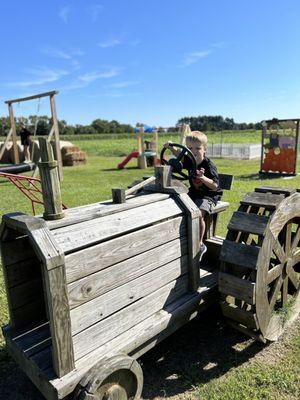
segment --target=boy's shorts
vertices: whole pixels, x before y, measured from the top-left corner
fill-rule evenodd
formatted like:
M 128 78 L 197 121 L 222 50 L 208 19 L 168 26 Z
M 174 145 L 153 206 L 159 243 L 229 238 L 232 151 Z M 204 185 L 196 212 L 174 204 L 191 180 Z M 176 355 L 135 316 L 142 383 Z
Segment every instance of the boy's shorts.
M 194 201 L 194 202 L 200 210 L 204 210 L 205 211 L 209 214 L 210 214 L 215 206 L 215 202 L 213 200 L 205 198 L 198 198 L 192 201 Z

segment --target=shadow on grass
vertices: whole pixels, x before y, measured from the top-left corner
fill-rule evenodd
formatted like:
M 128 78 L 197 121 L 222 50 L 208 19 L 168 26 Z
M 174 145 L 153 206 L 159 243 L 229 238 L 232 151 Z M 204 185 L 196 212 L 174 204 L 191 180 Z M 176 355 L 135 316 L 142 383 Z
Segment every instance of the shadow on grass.
M 151 400 L 157 397 L 167 397 L 179 395 L 191 389 L 196 385 L 203 384 L 221 376 L 231 369 L 245 363 L 264 347 L 261 343 L 257 343 L 227 326 L 218 307 L 214 306 L 191 322 L 184 326 L 139 359 L 144 373 L 144 381 L 143 398 Z M 9 356 L 4 348 L 0 349 L 0 399 L 13 400 L 43 400 L 44 398 L 27 377 Z
M 117 167 L 115 168 L 101 169 L 101 171 L 108 172 L 115 171 L 130 170 L 136 170 L 140 169 L 136 166 L 129 166 L 127 167 L 127 166 L 122 169 L 118 169 Z
M 266 180 L 277 179 L 281 177 L 278 175 L 273 175 L 254 173 L 256 174 L 252 174 L 236 175 L 235 177 L 241 180 L 251 180 L 262 181 Z
M 216 306 L 201 315 L 195 320 L 183 327 L 168 339 L 159 344 L 140 359 L 144 374 L 144 383 L 143 398 L 148 399 L 153 399 L 157 397 L 168 397 L 178 395 L 191 389 L 196 385 L 204 384 L 223 375 L 232 368 L 236 367 L 246 362 L 264 347 L 263 344 L 255 342 L 226 325 L 220 311 Z

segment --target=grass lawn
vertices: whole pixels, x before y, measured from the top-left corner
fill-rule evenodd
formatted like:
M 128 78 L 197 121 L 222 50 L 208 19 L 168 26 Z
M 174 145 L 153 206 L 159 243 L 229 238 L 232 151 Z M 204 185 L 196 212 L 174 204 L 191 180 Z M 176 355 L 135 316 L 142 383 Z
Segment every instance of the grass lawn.
M 280 343 L 265 349 L 226 327 L 220 316 L 211 320 L 209 312 L 205 318 L 188 325 L 143 358 L 146 384 L 144 398 L 171 398 L 182 399 L 195 398 L 211 400 L 224 399 L 232 400 L 239 399 L 298 399 L 300 395 L 299 387 L 300 343 L 299 323 Z M 111 187 L 125 187 L 138 178 L 154 173 L 152 169 L 143 170 L 137 169 L 135 159 L 131 161 L 124 170 L 117 170 L 116 166 L 122 160 L 122 156 L 136 147 L 135 140 L 121 139 L 119 140 L 81 140 L 76 142 L 88 155 L 88 163 L 84 166 L 64 168 L 64 180 L 62 184 L 62 199 L 70 207 L 96 202 L 111 198 Z M 258 176 L 259 161 L 243 161 L 215 159 L 219 172 L 235 175 L 235 179 L 232 191 L 224 193 L 223 200 L 230 202 L 230 210 L 221 214 L 217 233 L 222 236 L 226 235 L 226 227 L 233 211 L 237 209 L 240 200 L 246 192 L 252 192 L 256 186 L 267 185 L 300 188 L 300 176 L 289 179 L 278 178 L 261 180 Z M 11 212 L 20 211 L 31 214 L 31 203 L 24 197 L 9 183 L 0 181 L 0 215 Z M 0 397 L 6 381 L 15 380 L 14 374 L 23 377 L 20 373 L 15 371 L 15 364 L 11 361 L 6 352 L 3 338 L 0 333 Z M 8 322 L 7 306 L 2 275 L 0 273 L 0 326 Z M 17 397 L 16 392 L 23 391 L 22 386 L 15 390 L 15 396 L 4 398 L 19 399 L 42 399 L 29 383 L 30 397 Z M 160 357 L 167 361 L 161 362 L 164 372 L 156 372 Z M 232 350 L 233 342 L 235 346 L 244 348 L 242 354 L 237 350 Z M 254 354 L 248 349 L 250 342 L 255 348 Z M 272 356 L 272 360 L 267 362 L 268 354 Z M 165 385 L 166 389 L 162 391 L 161 385 Z M 277 345 L 281 350 L 276 354 Z

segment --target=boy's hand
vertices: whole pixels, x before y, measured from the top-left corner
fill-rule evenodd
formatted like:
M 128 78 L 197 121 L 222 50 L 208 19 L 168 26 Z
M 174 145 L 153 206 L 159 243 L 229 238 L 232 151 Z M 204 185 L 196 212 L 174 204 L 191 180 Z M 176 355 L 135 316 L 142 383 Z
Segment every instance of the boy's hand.
M 173 145 L 172 141 L 170 141 L 166 142 L 163 146 L 164 148 L 169 149 L 173 148 L 172 143 Z
M 202 177 L 203 177 L 205 173 L 205 169 L 203 168 L 199 169 L 201 170 L 196 170 L 196 175 L 192 180 L 193 185 L 197 188 L 200 188 L 198 187 L 202 186 Z

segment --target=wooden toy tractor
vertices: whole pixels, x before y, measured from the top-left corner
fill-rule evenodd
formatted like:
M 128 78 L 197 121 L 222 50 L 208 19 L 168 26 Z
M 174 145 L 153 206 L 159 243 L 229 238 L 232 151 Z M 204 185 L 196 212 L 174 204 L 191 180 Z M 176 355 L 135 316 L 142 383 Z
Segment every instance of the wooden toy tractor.
M 213 303 L 220 302 L 223 314 L 235 327 L 261 341 L 275 340 L 299 311 L 300 237 L 300 194 L 293 190 L 263 187 L 245 195 L 229 223 L 226 239 L 216 236 L 217 215 L 228 207 L 228 203 L 220 201 L 207 221 L 206 243 L 208 250 L 200 264 L 198 256 L 199 238 L 199 210 L 187 194 L 185 186 L 171 179 L 170 165 L 156 167 L 156 175 L 125 191 L 119 189 L 113 191 L 113 200 L 69 209 L 62 211 L 56 164 L 52 156 L 50 147 L 45 145 L 40 169 L 46 201 L 44 217 L 34 217 L 20 213 L 3 215 L 0 233 L 1 253 L 10 317 L 9 325 L 2 329 L 11 355 L 48 400 L 62 399 L 66 397 L 83 400 L 141 398 L 144 374 L 136 359 Z M 233 177 L 221 175 L 221 185 L 229 190 Z

